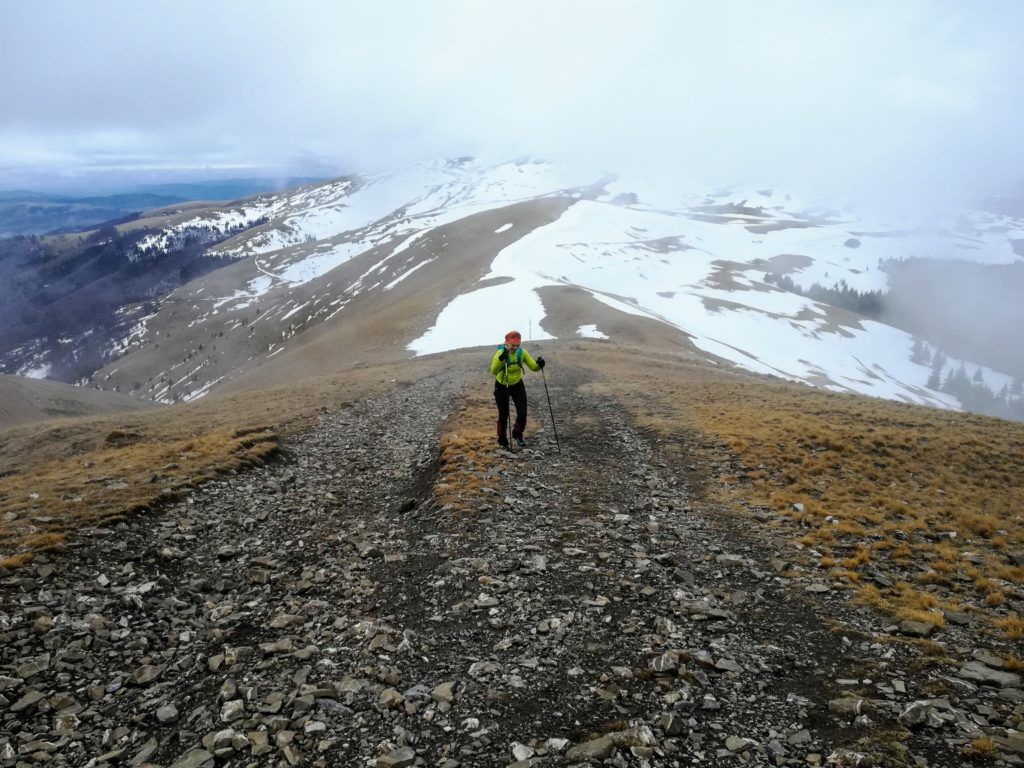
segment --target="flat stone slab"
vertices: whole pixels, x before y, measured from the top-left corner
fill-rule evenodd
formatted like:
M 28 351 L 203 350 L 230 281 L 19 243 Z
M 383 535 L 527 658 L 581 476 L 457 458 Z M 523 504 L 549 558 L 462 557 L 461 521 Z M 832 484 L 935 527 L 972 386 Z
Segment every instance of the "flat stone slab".
M 212 754 L 203 749 L 193 749 L 179 757 L 169 768 L 200 768 L 205 765 L 213 763 L 214 758 Z
M 376 764 L 377 768 L 406 768 L 414 764 L 416 757 L 415 752 L 411 749 L 407 747 L 403 747 L 377 759 Z
M 986 684 L 1006 688 L 1017 688 L 1021 686 L 1021 677 L 1017 673 L 995 670 L 978 661 L 968 661 L 957 673 L 960 677 Z

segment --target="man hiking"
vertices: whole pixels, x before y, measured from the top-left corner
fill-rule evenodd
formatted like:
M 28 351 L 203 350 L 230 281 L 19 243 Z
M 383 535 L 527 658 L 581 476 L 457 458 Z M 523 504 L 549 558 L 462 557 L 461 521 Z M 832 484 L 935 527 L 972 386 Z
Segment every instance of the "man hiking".
M 536 372 L 545 367 L 545 360 L 541 355 L 535 360 L 521 345 L 521 334 L 517 331 L 513 330 L 505 335 L 505 344 L 497 349 L 491 362 L 490 373 L 496 378 L 494 396 L 498 408 L 497 441 L 502 447 L 509 448 L 509 440 L 505 430 L 509 415 L 509 397 L 514 402 L 516 410 L 516 420 L 512 429 L 512 437 L 520 448 L 526 446 L 523 434 L 527 419 L 527 395 L 523 379 L 523 365 Z

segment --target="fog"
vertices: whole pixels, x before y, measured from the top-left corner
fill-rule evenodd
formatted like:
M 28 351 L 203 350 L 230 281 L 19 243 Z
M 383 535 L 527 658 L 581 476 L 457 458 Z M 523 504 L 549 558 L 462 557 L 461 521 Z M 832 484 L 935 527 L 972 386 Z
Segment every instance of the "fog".
M 882 2 L 621 2 L 406 2 L 344 3 L 196 2 L 8 2 L 0 9 L 0 187 L 184 175 L 366 171 L 416 159 L 443 156 L 542 156 L 600 170 L 663 175 L 684 184 L 750 182 L 785 188 L 813 188 L 892 204 L 955 205 L 1014 187 L 1024 175 L 1024 155 L 1016 134 L 1024 114 L 1024 54 L 1017 38 L 1024 16 L 1022 3 Z

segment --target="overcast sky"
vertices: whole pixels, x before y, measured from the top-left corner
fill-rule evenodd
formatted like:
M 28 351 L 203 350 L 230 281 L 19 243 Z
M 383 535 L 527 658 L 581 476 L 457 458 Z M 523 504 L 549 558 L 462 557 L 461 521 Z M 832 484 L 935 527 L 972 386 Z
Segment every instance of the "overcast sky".
M 688 179 L 785 185 L 816 184 L 833 190 L 940 196 L 958 200 L 1019 184 L 1024 172 L 1020 137 L 1024 123 L 1024 2 L 808 1 L 804 2 L 508 1 L 311 2 L 0 0 L 0 188 L 79 177 L 120 179 L 144 169 L 221 169 L 224 174 L 369 170 L 423 157 L 537 155 L 613 170 L 647 170 Z

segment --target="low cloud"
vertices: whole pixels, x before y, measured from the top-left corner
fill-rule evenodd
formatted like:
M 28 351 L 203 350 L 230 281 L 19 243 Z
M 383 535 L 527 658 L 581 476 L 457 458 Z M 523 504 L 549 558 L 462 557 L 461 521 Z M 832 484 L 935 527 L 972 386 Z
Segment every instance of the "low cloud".
M 529 2 L 506 4 L 459 2 L 351 4 L 243 2 L 108 2 L 7 3 L 0 35 L 0 183 L 99 168 L 128 175 L 141 169 L 211 168 L 372 170 L 419 158 L 469 154 L 489 156 L 540 155 L 606 170 L 662 175 L 685 182 L 719 184 L 736 182 L 818 188 L 893 205 L 951 206 L 1011 188 L 1024 176 L 1024 156 L 1015 132 L 1024 119 L 1024 54 L 1016 36 L 1024 17 L 1020 3 L 882 2 L 681 3 Z

